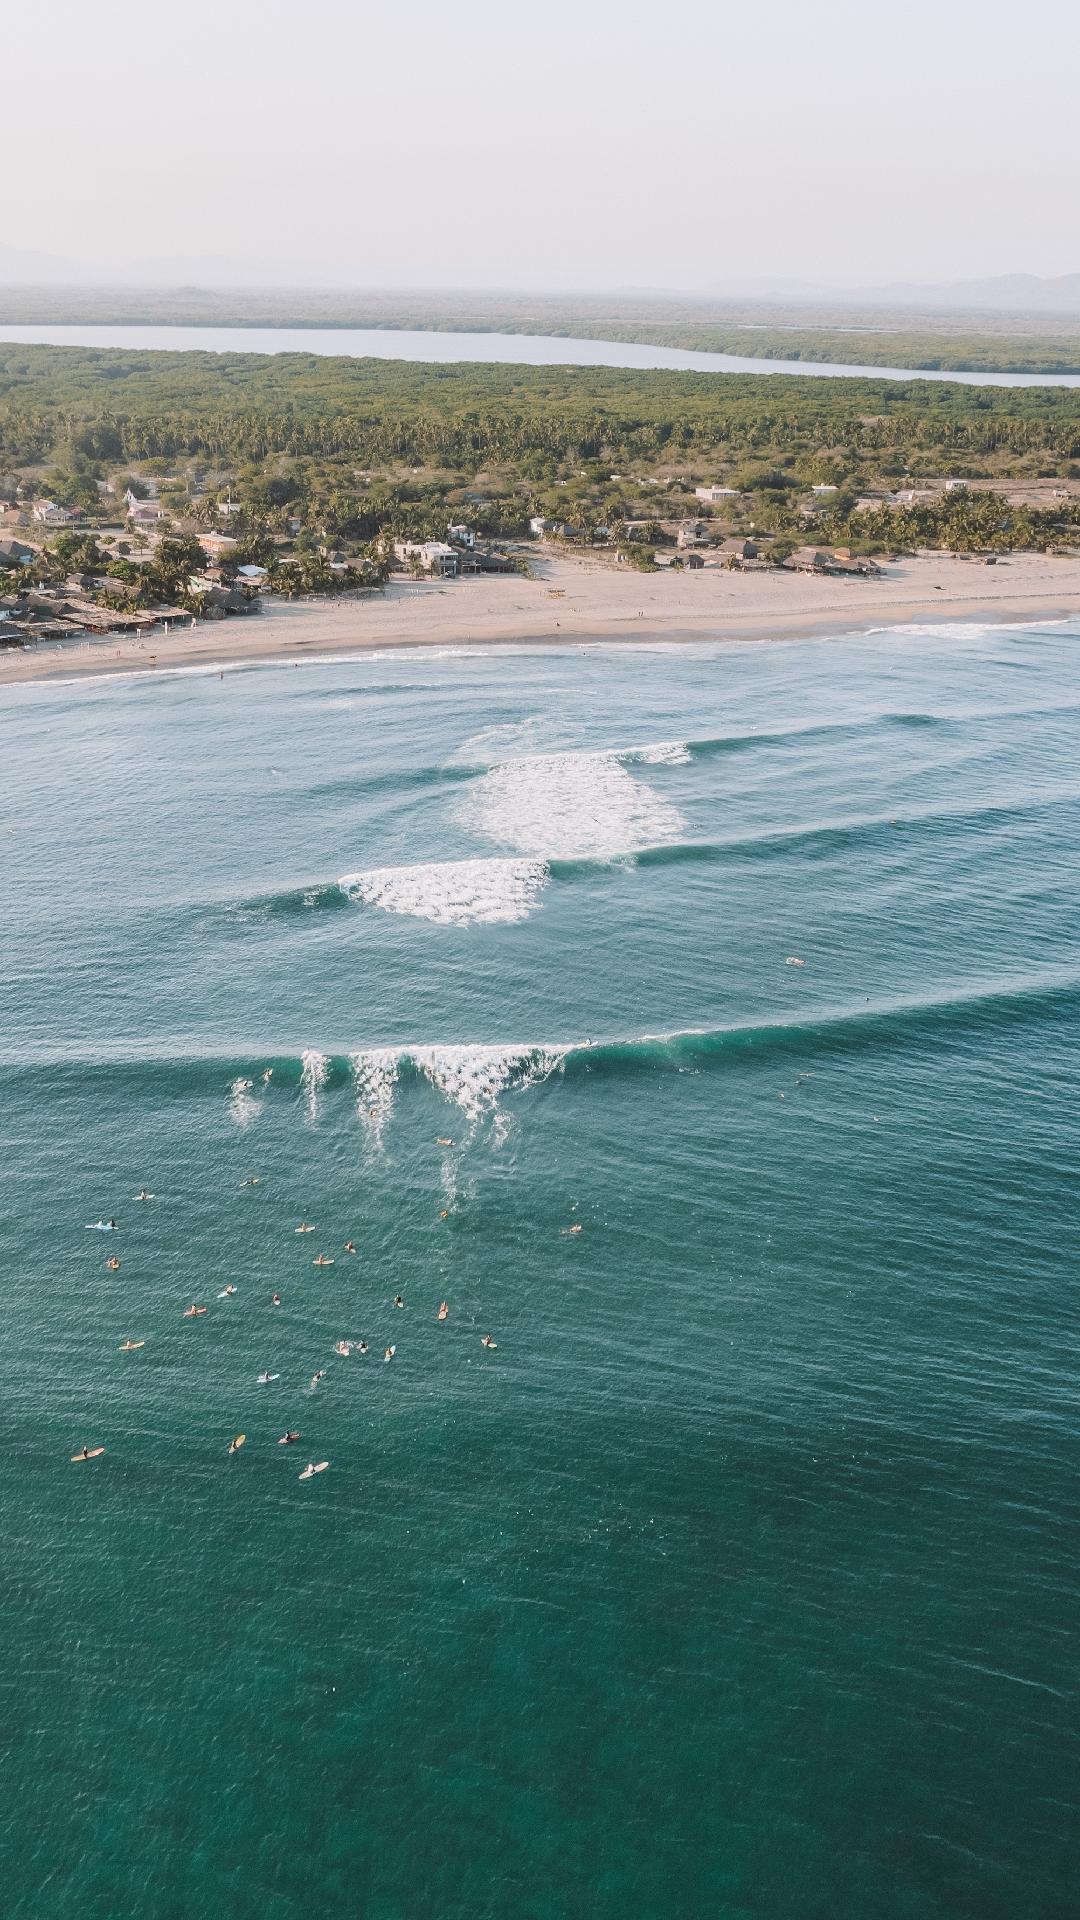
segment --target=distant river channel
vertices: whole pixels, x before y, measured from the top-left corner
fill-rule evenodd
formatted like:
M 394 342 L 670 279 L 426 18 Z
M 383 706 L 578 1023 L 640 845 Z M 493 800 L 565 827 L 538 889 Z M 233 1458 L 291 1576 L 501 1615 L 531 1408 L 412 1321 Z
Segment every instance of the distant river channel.
M 302 354 L 432 363 L 491 363 L 538 366 L 592 366 L 617 368 L 910 381 L 927 380 L 987 386 L 1080 386 L 1080 374 L 1031 374 L 976 371 L 938 371 L 739 356 L 636 343 L 521 334 L 448 332 L 397 329 L 225 328 L 184 326 L 0 325 L 0 344 L 54 345 L 135 350 L 194 351 L 239 354 Z

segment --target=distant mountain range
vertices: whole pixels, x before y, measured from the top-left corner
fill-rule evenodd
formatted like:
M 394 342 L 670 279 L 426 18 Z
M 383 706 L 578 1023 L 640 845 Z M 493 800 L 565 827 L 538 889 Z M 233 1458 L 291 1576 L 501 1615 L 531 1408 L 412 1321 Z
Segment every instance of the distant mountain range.
M 1032 274 L 1014 273 L 980 279 L 933 285 L 897 284 L 874 289 L 861 290 L 861 297 L 868 303 L 906 306 L 1056 313 L 1074 316 L 1080 313 L 1080 272 L 1047 279 Z
M 711 296 L 718 300 L 752 300 L 764 303 L 896 308 L 909 307 L 924 311 L 988 311 L 1080 316 L 1080 272 L 1049 279 L 1031 274 L 1016 273 L 945 283 L 896 282 L 877 286 L 841 286 L 772 277 L 716 285 Z
M 0 288 L 91 287 L 241 289 L 357 289 L 370 282 L 341 264 L 246 260 L 220 256 L 162 256 L 140 261 L 102 258 L 91 261 L 0 245 Z M 728 301 L 870 307 L 911 308 L 927 311 L 992 311 L 1080 317 L 1080 272 L 1049 279 L 1023 272 L 945 283 L 896 283 L 873 287 L 842 287 L 776 277 L 721 283 L 701 293 L 677 290 L 682 297 Z M 652 290 L 652 297 L 670 299 L 673 291 Z M 633 289 L 635 301 L 650 297 L 644 288 Z M 616 302 L 621 293 L 614 289 L 603 297 Z M 573 299 L 569 289 L 557 289 L 557 294 Z M 488 295 L 502 290 L 487 288 Z

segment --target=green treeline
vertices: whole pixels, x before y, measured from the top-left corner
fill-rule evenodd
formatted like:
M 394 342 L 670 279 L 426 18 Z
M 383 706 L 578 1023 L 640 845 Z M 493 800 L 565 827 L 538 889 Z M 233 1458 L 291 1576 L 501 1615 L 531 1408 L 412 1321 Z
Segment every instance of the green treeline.
M 475 365 L 437 366 L 316 357 L 113 351 L 0 345 L 0 461 L 11 467 L 46 462 L 69 450 L 95 461 L 148 460 L 193 455 L 228 462 L 262 460 L 274 454 L 461 467 L 493 461 L 513 464 L 534 453 L 554 459 L 705 458 L 724 461 L 837 450 L 858 461 L 934 464 L 947 473 L 968 459 L 1080 458 L 1080 390 L 1057 388 L 985 388 L 937 383 Z

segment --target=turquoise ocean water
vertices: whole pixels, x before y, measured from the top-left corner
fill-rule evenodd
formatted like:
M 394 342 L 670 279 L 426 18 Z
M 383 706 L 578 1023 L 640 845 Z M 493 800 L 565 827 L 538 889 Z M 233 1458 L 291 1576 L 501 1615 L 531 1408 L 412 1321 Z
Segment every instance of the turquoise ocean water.
M 10 1920 L 295 1920 L 312 1915 L 387 1920 L 1044 1920 L 1077 1912 L 1077 1360 L 1080 785 L 1079 626 L 913 629 L 792 644 L 469 649 L 10 689 L 0 710 L 3 1451 L 2 1889 Z

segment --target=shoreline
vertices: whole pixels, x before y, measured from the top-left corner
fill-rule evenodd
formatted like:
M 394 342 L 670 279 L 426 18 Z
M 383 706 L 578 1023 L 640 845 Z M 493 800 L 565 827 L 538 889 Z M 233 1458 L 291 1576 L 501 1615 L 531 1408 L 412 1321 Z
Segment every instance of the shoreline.
M 978 562 L 945 556 L 913 557 L 885 565 L 878 579 L 844 579 L 792 573 L 732 572 L 710 566 L 697 573 L 638 574 L 597 557 L 545 552 L 537 561 L 535 576 L 482 576 L 449 582 L 393 582 L 385 592 L 337 600 L 265 601 L 259 613 L 135 639 L 111 635 L 0 655 L 0 690 L 9 685 L 205 667 L 209 669 L 359 654 L 390 648 L 451 648 L 785 640 L 841 636 L 915 624 L 1024 624 L 1067 619 L 1080 612 L 1080 558 L 1015 553 L 990 570 Z

